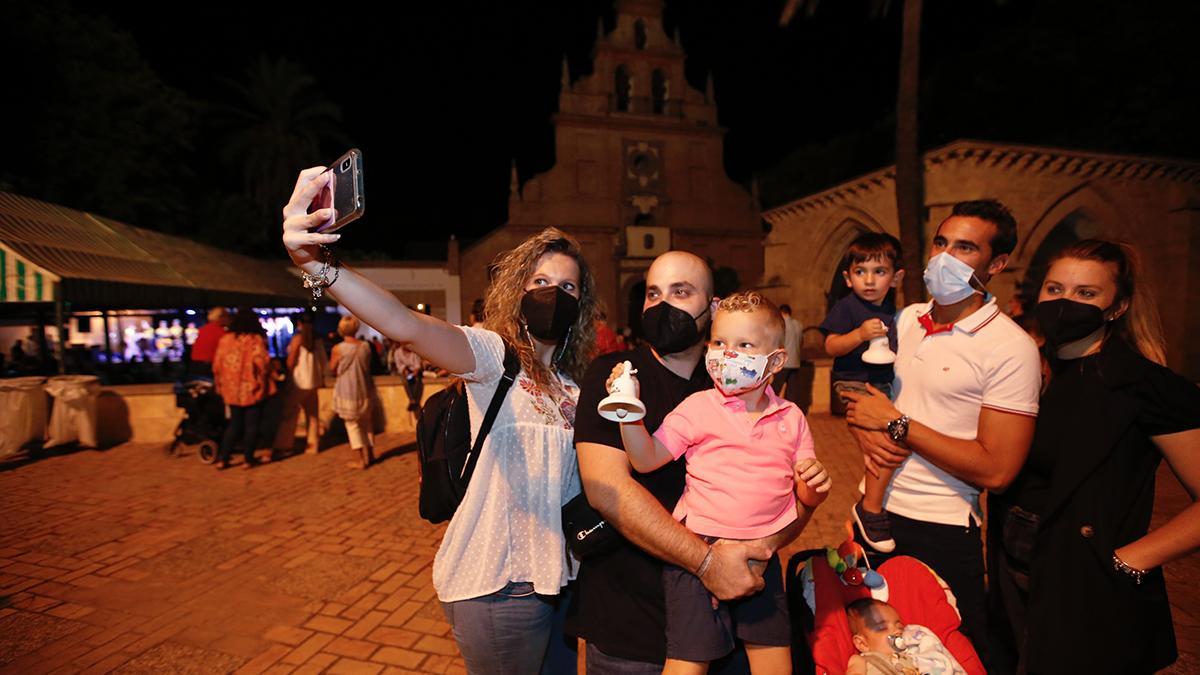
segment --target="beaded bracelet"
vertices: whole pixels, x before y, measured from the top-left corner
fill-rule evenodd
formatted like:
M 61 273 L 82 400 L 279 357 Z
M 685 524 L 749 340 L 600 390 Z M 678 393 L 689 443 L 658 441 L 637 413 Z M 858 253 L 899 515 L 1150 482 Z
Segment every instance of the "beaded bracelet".
M 303 287 L 311 290 L 314 304 L 321 298 L 325 289 L 333 285 L 340 275 L 340 262 L 326 246 L 320 247 L 324 254 L 322 268 L 317 274 L 311 274 L 302 271 Z M 333 279 L 329 279 L 330 268 L 334 271 Z
M 1141 585 L 1144 578 L 1148 573 L 1148 571 L 1135 568 L 1129 565 L 1118 556 L 1114 550 L 1112 558 L 1113 567 L 1115 571 L 1123 573 L 1133 579 L 1135 585 Z

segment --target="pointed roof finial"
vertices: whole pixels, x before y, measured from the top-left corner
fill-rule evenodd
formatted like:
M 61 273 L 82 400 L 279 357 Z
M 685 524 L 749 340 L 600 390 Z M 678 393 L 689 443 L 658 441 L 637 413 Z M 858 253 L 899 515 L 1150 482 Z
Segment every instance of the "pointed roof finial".
M 604 18 L 602 17 L 598 17 L 597 30 L 597 41 L 603 41 L 606 35 L 605 25 L 604 22 Z
M 711 71 L 708 75 L 705 94 L 707 103 L 715 103 L 715 93 L 713 75 Z
M 752 176 L 751 193 L 754 206 L 761 209 L 761 203 L 759 183 L 757 174 Z
M 519 200 L 521 198 L 520 191 L 520 187 L 516 161 L 514 157 L 511 162 L 510 185 L 510 199 L 515 199 Z
M 673 33 L 673 43 L 678 47 L 682 47 L 681 43 L 679 26 L 675 26 Z
M 569 91 L 571 83 L 568 60 L 566 55 L 564 53 L 562 61 L 561 83 L 563 91 Z

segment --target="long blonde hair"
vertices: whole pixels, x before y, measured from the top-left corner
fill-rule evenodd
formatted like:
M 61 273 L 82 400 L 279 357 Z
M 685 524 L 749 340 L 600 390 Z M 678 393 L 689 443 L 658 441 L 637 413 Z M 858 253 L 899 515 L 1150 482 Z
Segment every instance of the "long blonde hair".
M 550 227 L 527 239 L 515 248 L 500 255 L 492 268 L 492 279 L 484 299 L 484 327 L 497 333 L 518 356 L 525 372 L 544 390 L 553 389 L 554 375 L 536 357 L 532 340 L 525 327 L 521 310 L 521 300 L 526 291 L 525 287 L 540 258 L 547 253 L 561 253 L 574 259 L 579 268 L 579 315 L 556 352 L 554 361 L 556 369 L 578 382 L 591 360 L 595 346 L 595 323 L 598 313 L 594 279 L 577 240 L 556 228 Z
M 1161 365 L 1166 364 L 1165 347 L 1160 318 L 1153 298 L 1145 287 L 1142 264 L 1137 248 L 1126 242 L 1095 239 L 1084 239 L 1067 247 L 1054 256 L 1050 264 L 1066 258 L 1094 261 L 1111 267 L 1118 290 L 1114 302 L 1128 301 L 1128 309 L 1122 316 L 1113 321 L 1109 334 L 1123 340 L 1147 359 Z

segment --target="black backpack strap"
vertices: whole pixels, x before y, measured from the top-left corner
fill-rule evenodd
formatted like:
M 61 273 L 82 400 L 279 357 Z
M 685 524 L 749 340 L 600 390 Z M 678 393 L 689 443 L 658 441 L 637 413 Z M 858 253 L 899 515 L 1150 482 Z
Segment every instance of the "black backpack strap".
M 459 479 L 472 475 L 483 443 L 492 428 L 501 406 L 520 368 L 520 361 L 515 352 L 505 345 L 504 371 L 489 405 L 476 438 L 463 466 Z

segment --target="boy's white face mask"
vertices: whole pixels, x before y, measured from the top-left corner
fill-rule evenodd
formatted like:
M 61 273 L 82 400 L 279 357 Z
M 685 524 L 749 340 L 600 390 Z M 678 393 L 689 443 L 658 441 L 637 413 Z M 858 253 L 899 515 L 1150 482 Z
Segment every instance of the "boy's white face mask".
M 705 357 L 707 371 L 717 387 L 723 394 L 730 396 L 750 391 L 763 383 L 768 373 L 768 360 L 779 350 L 763 355 L 753 355 L 718 347 L 709 349 Z

